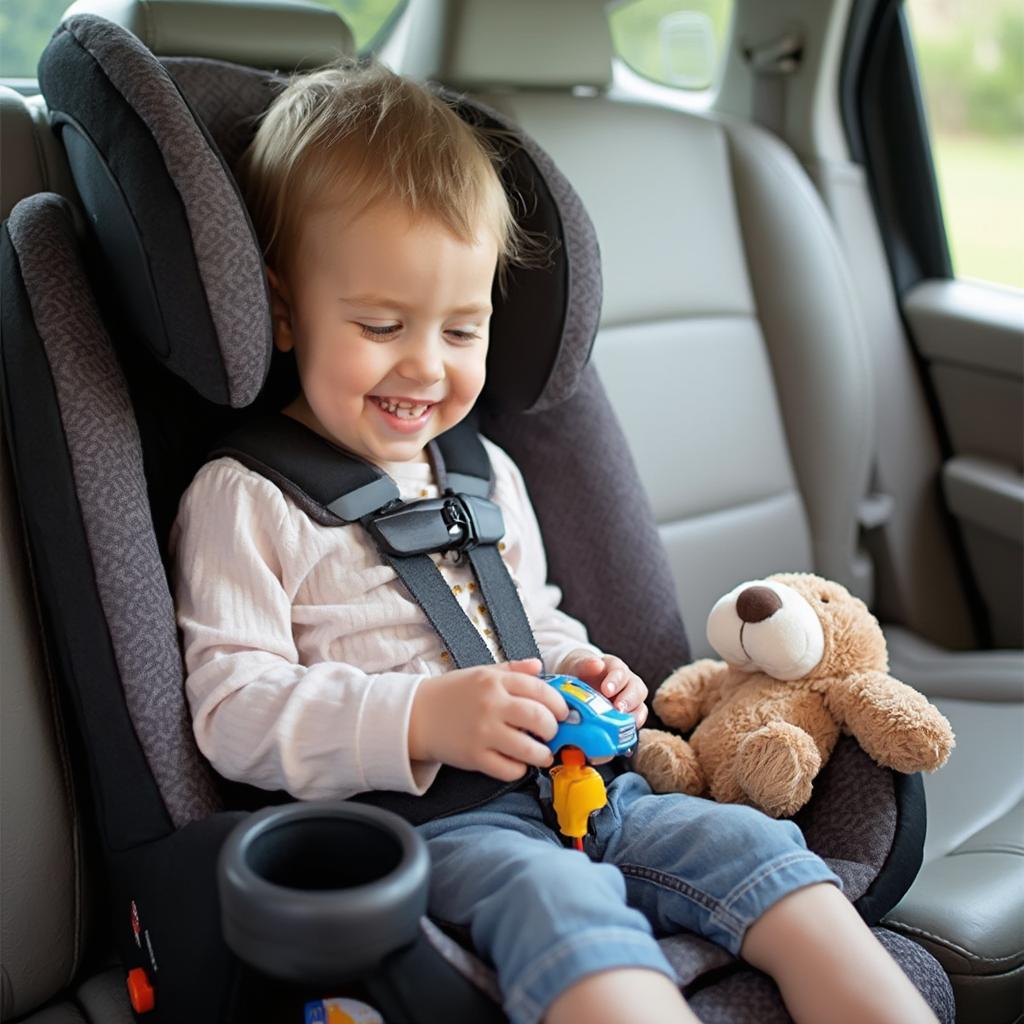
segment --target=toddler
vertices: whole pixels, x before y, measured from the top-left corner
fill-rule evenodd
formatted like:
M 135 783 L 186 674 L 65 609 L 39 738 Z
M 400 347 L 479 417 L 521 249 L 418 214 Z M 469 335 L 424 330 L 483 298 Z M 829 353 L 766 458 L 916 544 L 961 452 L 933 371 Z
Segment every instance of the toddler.
M 414 816 L 433 861 L 429 910 L 440 920 L 469 928 L 478 951 L 496 965 L 506 1011 L 513 1022 L 694 1022 L 654 936 L 690 928 L 774 976 L 793 1017 L 808 1024 L 935 1021 L 923 1000 L 842 896 L 836 875 L 806 848 L 799 828 L 756 811 L 676 794 L 656 796 L 635 772 L 614 778 L 584 854 L 567 848 L 541 815 L 551 782 L 537 771 L 553 762 L 545 744 L 568 711 L 560 695 L 539 678 L 539 659 L 453 670 L 430 624 L 360 526 L 322 527 L 306 516 L 274 483 L 228 457 L 202 467 L 182 499 L 172 535 L 178 616 L 183 635 L 188 693 L 198 745 L 221 775 L 310 800 L 389 790 L 418 797 L 429 813 Z M 407 498 L 438 496 L 427 443 L 468 416 L 484 384 L 492 285 L 498 268 L 517 258 L 524 247 L 485 140 L 430 91 L 380 68 L 344 65 L 298 78 L 274 101 L 243 161 L 243 184 L 268 265 L 275 346 L 295 356 L 302 392 L 282 411 L 310 429 L 387 471 Z M 546 670 L 578 675 L 644 724 L 647 688 L 622 660 L 589 644 L 583 625 L 558 610 L 559 590 L 547 583 L 543 545 L 522 478 L 506 454 L 486 440 L 506 529 L 502 552 L 530 619 Z M 502 656 L 467 566 L 435 557 L 452 590 L 498 661 Z M 437 804 L 446 783 L 442 765 L 507 783 L 476 807 Z

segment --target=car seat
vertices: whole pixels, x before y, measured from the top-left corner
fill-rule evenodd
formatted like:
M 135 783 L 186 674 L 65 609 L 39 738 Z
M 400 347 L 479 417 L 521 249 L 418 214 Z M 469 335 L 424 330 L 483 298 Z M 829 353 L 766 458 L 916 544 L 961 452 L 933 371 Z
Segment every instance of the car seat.
M 155 60 L 136 38 L 103 20 L 83 14 L 65 21 L 43 59 L 40 77 L 52 121 L 67 151 L 89 232 L 79 238 L 72 203 L 44 192 L 18 203 L 4 230 L 2 335 L 4 418 L 40 613 L 54 676 L 83 745 L 109 883 L 115 941 L 124 967 L 152 967 L 158 997 L 148 1020 L 222 1020 L 252 1009 L 275 986 L 237 963 L 220 939 L 214 863 L 225 836 L 246 813 L 200 760 L 190 737 L 173 613 L 161 553 L 178 497 L 215 438 L 247 411 L 277 408 L 279 374 L 263 380 L 269 353 L 269 317 L 259 253 L 229 170 L 279 81 L 275 75 L 205 57 Z M 525 474 L 558 564 L 553 570 L 569 610 L 586 620 L 597 643 L 623 652 L 648 679 L 661 678 L 688 654 L 649 507 L 588 356 L 600 307 L 600 277 L 591 227 L 575 194 L 543 152 L 525 136 L 510 168 L 530 219 L 561 243 L 551 268 L 519 273 L 494 318 L 492 379 L 481 410 L 483 430 L 512 453 Z M 838 749 L 801 821 L 811 845 L 832 862 L 864 916 L 873 924 L 904 891 L 916 870 L 923 833 L 920 782 L 878 769 L 849 741 Z M 389 1020 L 491 1019 L 493 976 L 469 953 L 426 922 L 415 945 L 389 964 L 380 994 Z M 697 1012 L 708 1021 L 786 1019 L 774 987 L 695 936 L 664 939 Z M 916 945 L 880 928 L 878 934 L 945 1019 L 951 1019 L 948 984 L 934 961 Z M 522 338 L 539 335 L 547 347 L 523 360 Z M 463 116 L 491 117 L 478 106 L 462 103 Z M 613 593 L 593 581 L 615 578 Z

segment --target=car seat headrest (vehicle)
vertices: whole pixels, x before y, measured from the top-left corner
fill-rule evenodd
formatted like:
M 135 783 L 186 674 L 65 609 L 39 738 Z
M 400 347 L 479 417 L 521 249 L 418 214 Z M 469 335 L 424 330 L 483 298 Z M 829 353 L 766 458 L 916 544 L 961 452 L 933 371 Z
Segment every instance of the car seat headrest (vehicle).
M 267 287 L 260 250 L 237 185 L 222 154 L 228 149 L 235 159 L 251 136 L 258 116 L 284 80 L 279 76 L 219 61 L 171 59 L 161 63 L 131 33 L 97 16 L 80 14 L 62 23 L 40 60 L 39 79 L 55 127 L 60 133 L 100 256 L 94 279 L 104 310 L 113 310 L 131 337 L 210 402 L 237 407 L 250 405 L 261 391 L 270 366 L 272 345 Z M 493 142 L 502 152 L 501 173 L 523 228 L 546 239 L 549 258 L 545 266 L 515 267 L 508 273 L 505 294 L 495 285 L 484 406 L 497 412 L 541 411 L 573 395 L 590 354 L 599 319 L 601 290 L 598 249 L 594 229 L 578 197 L 545 153 L 496 114 L 462 97 L 443 94 L 465 120 L 495 132 Z M 189 92 L 192 83 L 208 94 L 213 81 L 219 93 L 233 95 L 244 125 L 217 117 L 215 138 Z
M 355 54 L 355 42 L 349 25 L 326 5 L 306 0 L 232 0 L 228 5 L 221 0 L 91 0 L 77 0 L 64 12 L 63 19 L 85 14 L 103 17 L 132 33 L 156 55 L 185 55 L 237 62 L 254 68 L 294 70 L 316 68 L 344 54 Z
M 612 84 L 613 45 L 605 3 L 594 0 L 517 0 L 462 0 L 446 46 L 439 49 L 438 66 L 429 73 L 457 88 L 479 90 L 505 86 L 568 90 L 574 87 L 605 89 Z

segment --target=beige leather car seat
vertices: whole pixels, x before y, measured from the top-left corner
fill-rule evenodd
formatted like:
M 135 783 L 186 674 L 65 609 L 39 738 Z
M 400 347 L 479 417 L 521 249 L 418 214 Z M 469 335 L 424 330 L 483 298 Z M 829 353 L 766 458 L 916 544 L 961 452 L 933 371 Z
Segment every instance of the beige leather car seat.
M 595 0 L 507 5 L 495 0 L 448 4 L 443 55 L 415 43 L 426 38 L 416 20 L 427 8 L 411 6 L 387 54 L 400 68 L 472 93 L 516 121 L 551 154 L 584 200 L 598 231 L 604 270 L 605 304 L 594 359 L 628 437 L 659 522 L 696 658 L 709 653 L 702 625 L 714 600 L 738 582 L 780 570 L 811 570 L 839 580 L 870 601 L 873 572 L 861 541 L 860 519 L 874 457 L 873 372 L 850 276 L 826 210 L 794 154 L 771 134 L 749 124 L 610 98 L 612 50 L 604 6 Z M 894 674 L 930 694 L 954 724 L 959 745 L 946 768 L 925 780 L 931 823 L 924 870 L 886 922 L 923 943 L 952 975 L 961 1021 L 1009 1024 L 1024 1011 L 1024 805 L 1022 664 L 1020 652 L 947 652 L 893 623 L 888 629 Z

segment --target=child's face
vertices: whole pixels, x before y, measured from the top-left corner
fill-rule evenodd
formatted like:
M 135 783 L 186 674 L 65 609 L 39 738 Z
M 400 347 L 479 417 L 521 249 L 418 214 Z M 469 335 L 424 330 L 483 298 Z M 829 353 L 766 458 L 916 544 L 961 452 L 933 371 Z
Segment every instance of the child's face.
M 497 261 L 497 244 L 490 232 L 481 231 L 475 245 L 460 241 L 438 221 L 426 217 L 413 221 L 399 204 L 379 204 L 349 221 L 340 203 L 314 210 L 305 218 L 287 282 L 273 273 L 275 343 L 281 351 L 295 350 L 303 394 L 285 410 L 331 440 L 375 463 L 423 459 L 426 443 L 467 416 L 484 384 L 492 283 Z

